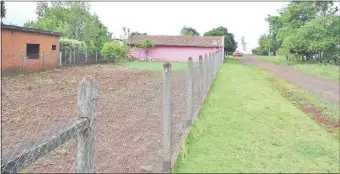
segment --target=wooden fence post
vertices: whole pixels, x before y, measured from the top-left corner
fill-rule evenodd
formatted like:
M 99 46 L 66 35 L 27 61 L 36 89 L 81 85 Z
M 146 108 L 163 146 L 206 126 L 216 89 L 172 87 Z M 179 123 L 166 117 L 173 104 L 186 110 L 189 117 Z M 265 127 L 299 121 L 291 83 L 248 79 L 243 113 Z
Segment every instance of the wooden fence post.
M 171 151 L 172 147 L 171 140 L 171 124 L 172 126 L 171 117 L 172 113 L 171 112 L 172 108 L 171 101 L 171 84 L 171 64 L 169 63 L 164 63 L 163 67 L 164 69 L 163 93 L 163 172 L 166 173 L 170 173 L 171 169 Z
M 188 128 L 189 127 L 191 123 L 191 119 L 193 115 L 193 61 L 191 57 L 189 57 L 188 60 L 188 64 L 187 81 L 187 115 L 186 128 Z
M 204 68 L 203 59 L 201 55 L 200 54 L 199 59 L 200 72 L 199 75 L 200 73 L 199 82 L 199 89 L 200 101 L 200 105 L 202 105 L 203 104 L 204 92 L 203 93 L 204 89 Z
M 24 73 L 24 52 L 22 52 L 21 59 L 22 59 L 21 66 L 21 72 Z
M 98 88 L 97 83 L 93 77 L 89 76 L 85 76 L 79 84 L 78 89 L 77 114 L 78 118 L 88 118 L 90 121 L 89 127 L 84 130 L 77 135 L 77 145 L 76 160 L 75 173 L 94 173 L 94 162 L 95 140 L 95 135 L 94 128 L 95 130 L 96 109 Z

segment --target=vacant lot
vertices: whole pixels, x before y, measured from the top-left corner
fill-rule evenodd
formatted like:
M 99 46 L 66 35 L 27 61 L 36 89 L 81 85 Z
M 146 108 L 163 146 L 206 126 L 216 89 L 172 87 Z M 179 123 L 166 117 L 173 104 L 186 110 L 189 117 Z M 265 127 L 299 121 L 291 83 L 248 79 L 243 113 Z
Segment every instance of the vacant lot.
M 318 63 L 307 63 L 309 62 L 304 63 L 300 61 L 295 60 L 297 61 L 288 60 L 283 56 L 256 56 L 258 57 L 262 60 L 263 60 L 277 64 L 283 65 L 287 65 L 295 69 L 303 72 L 332 80 L 338 82 L 340 81 L 340 71 L 339 66 L 335 65 L 324 64 Z
M 75 117 L 75 113 L 77 93 L 77 86 L 80 80 L 87 74 L 95 76 L 99 85 L 99 99 L 97 109 L 95 167 L 95 172 L 138 172 L 145 170 L 156 172 L 160 172 L 162 164 L 162 69 L 162 63 L 131 62 L 126 65 L 96 65 L 73 68 L 61 69 L 54 71 L 3 78 L 2 85 L 2 152 L 15 149 L 20 143 L 26 142 L 36 137 L 41 133 L 46 132 L 58 126 L 60 122 L 66 121 Z M 34 165 L 25 170 L 25 172 L 72 172 L 74 165 L 75 154 L 74 141 L 70 141 L 54 153 L 43 158 Z M 173 147 L 177 146 L 182 132 L 181 126 L 184 121 L 186 113 L 185 82 L 185 71 L 173 71 L 173 78 L 173 135 Z M 173 64 L 173 69 L 182 70 L 185 64 Z
M 245 65 L 233 64 L 227 64 L 222 66 L 209 95 L 197 120 L 194 124 L 184 149 L 179 160 L 177 162 L 174 172 L 201 172 L 205 173 L 212 172 L 249 172 L 253 173 L 258 172 L 312 172 L 321 173 L 330 172 L 334 173 L 339 172 L 339 140 L 319 126 L 311 117 L 305 114 L 283 97 L 281 96 L 280 92 L 272 88 L 271 83 L 266 80 L 261 73 L 262 71 L 255 67 L 249 67 Z

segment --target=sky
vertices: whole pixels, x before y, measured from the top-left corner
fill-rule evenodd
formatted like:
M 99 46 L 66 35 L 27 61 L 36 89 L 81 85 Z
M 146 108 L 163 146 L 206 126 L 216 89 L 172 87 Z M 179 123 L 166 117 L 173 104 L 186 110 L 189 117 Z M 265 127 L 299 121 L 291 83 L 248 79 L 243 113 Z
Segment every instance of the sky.
M 257 47 L 258 37 L 268 31 L 268 24 L 265 20 L 268 14 L 274 15 L 279 13 L 276 11 L 289 2 L 90 2 L 92 13 L 96 13 L 101 21 L 107 26 L 109 31 L 113 32 L 113 36 L 119 38 L 123 33 L 122 27 L 128 27 L 132 31 L 145 32 L 151 35 L 178 35 L 181 29 L 184 25 L 195 28 L 201 35 L 206 32 L 214 28 L 221 26 L 227 27 L 230 33 L 234 34 L 236 42 L 238 42 L 238 50 L 244 52 L 250 52 L 251 49 Z M 6 2 L 6 18 L 3 19 L 3 23 L 22 26 L 25 22 L 38 19 L 35 13 L 36 2 Z M 247 51 L 243 51 L 241 44 L 241 37 L 245 37 Z

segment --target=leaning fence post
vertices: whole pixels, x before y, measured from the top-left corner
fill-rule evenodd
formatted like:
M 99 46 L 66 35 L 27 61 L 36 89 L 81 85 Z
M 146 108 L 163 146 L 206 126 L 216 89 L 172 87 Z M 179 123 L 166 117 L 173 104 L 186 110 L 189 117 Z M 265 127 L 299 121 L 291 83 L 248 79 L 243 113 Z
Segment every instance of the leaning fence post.
M 171 125 L 172 125 L 171 121 L 171 117 L 172 113 L 171 112 L 172 108 L 171 101 L 171 64 L 169 63 L 164 63 L 163 68 L 164 68 L 163 95 L 163 172 L 166 173 L 170 173 L 171 167 Z
M 193 115 L 193 61 L 191 57 L 189 57 L 188 60 L 188 64 L 187 81 L 187 115 L 186 128 L 190 126 L 191 122 L 191 118 Z
M 95 133 L 94 133 L 96 114 L 97 94 L 98 88 L 97 83 L 93 77 L 89 76 L 85 76 L 79 84 L 78 89 L 77 114 L 78 118 L 88 118 L 90 122 L 89 127 L 84 130 L 77 135 L 77 145 L 76 160 L 75 173 L 94 173 L 94 161 L 95 139 Z
M 204 86 L 204 68 L 203 59 L 201 55 L 200 54 L 199 59 L 200 72 L 199 83 L 199 90 L 200 100 L 200 104 L 202 104 L 203 100 L 203 96 L 204 96 L 203 92 L 204 88 L 203 90 Z
M 21 60 L 22 58 L 21 65 L 21 72 L 24 73 L 24 53 L 22 51 Z

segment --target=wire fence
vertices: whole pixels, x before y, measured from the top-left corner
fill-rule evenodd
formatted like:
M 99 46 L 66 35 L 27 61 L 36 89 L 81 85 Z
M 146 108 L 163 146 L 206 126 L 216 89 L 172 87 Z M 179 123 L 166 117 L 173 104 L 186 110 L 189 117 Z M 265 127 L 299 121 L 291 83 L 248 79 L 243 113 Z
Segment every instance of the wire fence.
M 170 63 L 163 64 L 164 71 L 159 72 L 131 71 L 133 72 L 113 70 L 107 65 L 100 65 L 86 66 L 75 69 L 62 70 L 55 72 L 5 79 L 5 89 L 3 86 L 2 120 L 3 140 L 1 164 L 1 173 L 12 173 L 23 172 L 34 173 L 59 172 L 66 173 L 75 172 L 79 173 L 108 172 L 169 172 L 171 168 L 175 167 L 175 162 L 181 151 L 182 146 L 188 135 L 190 126 L 195 120 L 205 100 L 220 66 L 223 61 L 223 51 L 219 51 L 206 55 L 202 55 L 195 63 L 195 59 L 189 58 L 185 69 L 174 69 Z M 76 109 L 71 105 L 76 104 Z
M 8 52 L 4 52 L 2 59 L 3 60 L 2 65 L 2 72 L 6 74 L 20 74 L 36 72 L 44 71 L 50 69 L 60 68 L 65 66 L 80 65 L 85 65 L 102 63 L 106 63 L 106 58 L 98 51 L 89 52 L 85 51 L 67 50 L 62 50 L 58 52 L 57 51 L 34 53 L 16 52 L 12 53 Z

